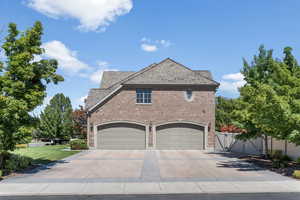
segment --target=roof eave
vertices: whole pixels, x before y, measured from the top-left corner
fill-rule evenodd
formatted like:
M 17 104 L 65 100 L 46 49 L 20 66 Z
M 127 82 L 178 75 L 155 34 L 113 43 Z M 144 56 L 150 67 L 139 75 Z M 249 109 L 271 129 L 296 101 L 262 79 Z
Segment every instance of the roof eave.
M 90 108 L 88 110 L 88 114 L 92 113 L 95 109 L 96 108 L 100 105 L 106 100 L 118 91 L 124 86 L 122 85 L 119 86 L 114 90 L 107 95 L 96 104 Z

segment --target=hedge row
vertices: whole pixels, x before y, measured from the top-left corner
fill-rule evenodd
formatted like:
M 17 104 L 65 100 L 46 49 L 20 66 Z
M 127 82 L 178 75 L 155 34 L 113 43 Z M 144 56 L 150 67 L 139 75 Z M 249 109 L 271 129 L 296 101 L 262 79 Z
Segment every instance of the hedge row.
M 70 144 L 71 150 L 83 150 L 88 149 L 87 143 L 86 140 L 82 139 L 76 139 L 71 141 L 70 140 Z

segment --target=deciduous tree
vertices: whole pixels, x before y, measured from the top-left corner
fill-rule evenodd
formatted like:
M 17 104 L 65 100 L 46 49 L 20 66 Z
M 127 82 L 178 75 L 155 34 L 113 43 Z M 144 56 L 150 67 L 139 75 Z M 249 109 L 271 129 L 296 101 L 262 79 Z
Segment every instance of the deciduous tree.
M 246 129 L 248 133 L 238 136 L 241 138 L 249 138 L 253 137 L 264 136 L 265 140 L 266 153 L 267 155 L 268 145 L 267 141 L 268 135 L 278 139 L 283 139 L 300 145 L 300 88 L 299 67 L 296 60 L 291 53 L 292 49 L 288 47 L 283 50 L 285 55 L 283 60 L 273 59 L 272 50 L 267 50 L 262 46 L 259 50 L 259 55 L 254 57 L 253 63 L 249 64 L 244 60 L 244 67 L 242 71 L 246 81 L 246 85 L 239 90 L 241 95 L 240 99 L 244 105 L 242 109 L 236 112 L 239 117 L 237 118 L 242 128 Z
M 86 139 L 87 135 L 87 114 L 85 108 L 84 110 L 82 106 L 80 106 L 80 108 L 73 111 L 72 115 L 74 123 L 74 136 L 82 139 Z
M 42 59 L 38 61 L 35 58 L 45 52 L 41 47 L 41 37 L 43 33 L 42 23 L 36 22 L 33 27 L 24 32 L 20 32 L 17 28 L 16 24 L 10 23 L 8 29 L 8 34 L 2 46 L 5 56 L 4 63 L 0 63 L 0 150 L 4 150 L 6 151 L 15 149 L 15 144 L 21 141 L 27 136 L 31 134 L 33 124 L 35 120 L 29 113 L 34 110 L 37 106 L 41 105 L 46 95 L 46 88 L 47 84 L 52 83 L 56 84 L 64 79 L 60 75 L 56 74 L 57 66 L 57 61 Z

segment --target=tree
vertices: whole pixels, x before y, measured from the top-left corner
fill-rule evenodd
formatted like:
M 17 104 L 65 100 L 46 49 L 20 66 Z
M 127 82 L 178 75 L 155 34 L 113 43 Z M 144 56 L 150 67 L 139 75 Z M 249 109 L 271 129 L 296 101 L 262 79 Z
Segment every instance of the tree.
M 56 74 L 57 66 L 57 60 L 47 60 L 43 59 L 36 61 L 36 57 L 44 53 L 44 49 L 41 46 L 41 37 L 43 33 L 42 23 L 36 22 L 33 27 L 24 32 L 20 32 L 17 28 L 16 24 L 10 23 L 8 29 L 8 34 L 2 46 L 5 54 L 5 59 L 4 63 L 0 63 L 0 150 L 6 151 L 15 149 L 15 145 L 27 136 L 31 134 L 32 128 L 35 122 L 34 118 L 29 113 L 33 111 L 37 106 L 41 105 L 46 95 L 46 88 L 47 84 L 52 83 L 56 84 L 64 79 L 60 75 Z
M 62 93 L 59 93 L 54 96 L 50 101 L 49 106 L 48 104 L 42 113 L 41 112 L 40 119 L 40 123 L 39 127 L 40 137 L 49 139 L 54 140 L 54 139 L 69 140 L 73 133 L 73 128 L 74 126 L 72 116 L 72 109 L 71 102 L 69 98 L 64 96 Z
M 86 109 L 85 111 L 81 105 L 80 108 L 73 111 L 72 116 L 73 116 L 74 126 L 74 137 L 78 137 L 82 139 L 86 139 L 87 137 L 87 116 Z
M 216 129 L 220 131 L 221 131 L 222 128 L 233 125 L 235 120 L 235 116 L 233 115 L 233 111 L 239 108 L 238 101 L 235 99 L 231 99 L 220 96 L 219 95 L 216 99 Z
M 237 117 L 240 126 L 248 131 L 247 133 L 239 136 L 241 139 L 263 136 L 265 141 L 266 156 L 268 152 L 268 144 L 267 140 L 269 136 L 279 139 L 283 139 L 300 145 L 300 88 L 299 67 L 296 60 L 291 53 L 292 49 L 288 47 L 284 49 L 285 56 L 283 60 L 273 59 L 272 50 L 266 50 L 262 45 L 259 50 L 259 56 L 254 56 L 254 60 L 250 66 L 245 60 L 242 72 L 246 81 L 246 85 L 239 90 L 241 95 L 240 99 L 243 105 L 243 108 L 235 113 L 240 117 Z

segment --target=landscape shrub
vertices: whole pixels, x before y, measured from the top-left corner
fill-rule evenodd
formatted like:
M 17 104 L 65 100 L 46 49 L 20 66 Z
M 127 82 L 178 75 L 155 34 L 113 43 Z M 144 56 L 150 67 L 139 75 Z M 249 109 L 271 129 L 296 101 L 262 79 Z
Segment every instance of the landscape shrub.
M 272 151 L 271 154 L 271 159 L 276 159 L 274 160 L 282 159 L 283 154 L 282 151 L 283 150 L 274 150 L 276 151 Z
M 14 154 L 10 154 L 4 159 L 2 168 L 4 173 L 7 174 L 11 173 L 12 172 L 21 170 L 25 169 L 31 165 L 33 160 L 32 159 L 32 158 L 27 157 L 19 155 Z
M 296 161 L 299 165 L 300 163 L 300 157 L 298 157 Z
M 293 173 L 293 177 L 299 179 L 300 179 L 300 170 L 295 170 Z
M 286 155 L 283 155 L 281 159 L 284 161 L 285 161 L 289 162 L 293 160 L 290 156 Z
M 83 150 L 88 149 L 87 143 L 86 140 L 82 139 L 76 139 L 71 141 L 70 142 L 70 146 L 72 150 Z
M 272 152 L 271 157 L 272 163 L 272 167 L 277 168 L 283 168 L 287 167 L 290 161 L 292 161 L 291 157 L 290 157 L 287 155 L 283 155 L 282 151 L 280 150 L 276 150 Z
M 0 180 L 3 175 L 3 173 L 1 169 L 0 172 Z

